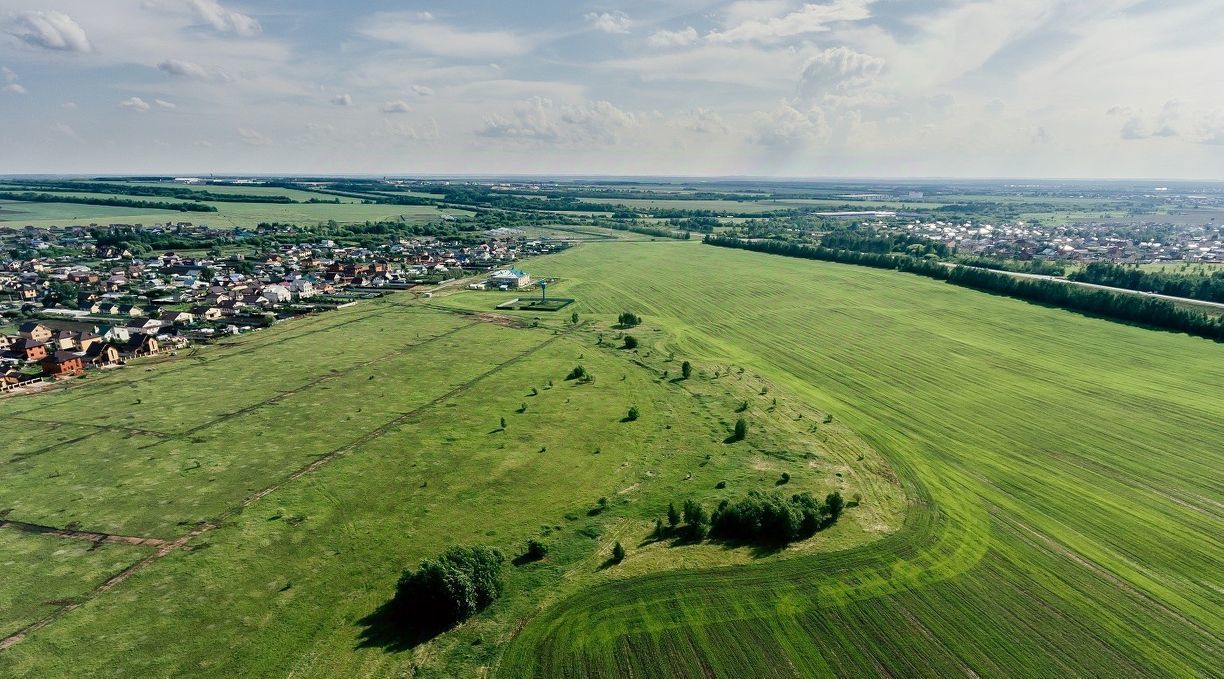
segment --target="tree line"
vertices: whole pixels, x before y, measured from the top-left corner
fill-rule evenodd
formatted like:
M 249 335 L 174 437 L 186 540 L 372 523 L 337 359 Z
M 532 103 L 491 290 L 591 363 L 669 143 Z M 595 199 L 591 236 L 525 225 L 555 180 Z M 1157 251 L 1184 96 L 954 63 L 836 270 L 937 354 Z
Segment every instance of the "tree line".
M 656 520 L 655 539 L 661 539 L 668 534 L 678 535 L 699 541 L 706 538 L 771 546 L 779 546 L 806 539 L 836 523 L 847 505 L 838 490 L 828 494 L 822 503 L 808 492 L 793 494 L 789 498 L 775 491 L 767 492 L 750 491 L 747 495 L 734 501 L 723 499 L 711 515 L 702 504 L 692 499 L 685 500 L 679 512 L 674 503 L 668 503 L 666 528 L 662 519 Z
M 1224 342 L 1224 316 L 1214 318 L 1204 313 L 1181 308 L 1166 300 L 1136 295 L 1084 288 L 1060 281 L 1019 278 L 1005 274 L 964 266 L 947 266 L 936 261 L 895 254 L 866 253 L 774 240 L 744 240 L 729 236 L 710 236 L 703 239 L 706 244 L 786 256 L 851 264 L 909 272 L 966 287 L 1088 313 L 1115 320 L 1139 323 L 1154 327 L 1182 332 Z
M 1189 275 L 1161 272 L 1148 272 L 1135 267 L 1129 267 L 1103 262 L 1092 262 L 1083 269 L 1072 273 L 1067 277 L 1071 280 L 1083 282 L 1214 302 L 1224 302 L 1224 271 L 1215 271 L 1208 275 Z
M 180 202 L 176 203 L 107 197 L 88 197 L 42 193 L 0 191 L 0 199 L 29 202 L 52 203 L 65 203 L 121 207 L 144 208 L 185 212 L 218 212 L 217 207 L 202 203 L 194 202 Z
M 22 188 L 51 192 L 72 191 L 154 197 L 175 198 L 185 200 L 203 200 L 219 202 L 277 203 L 281 204 L 298 202 L 288 196 L 280 195 L 270 195 L 223 193 L 171 185 L 163 186 L 151 186 L 137 185 L 119 182 L 85 182 L 81 181 L 61 182 L 46 181 L 40 182 L 22 181 Z

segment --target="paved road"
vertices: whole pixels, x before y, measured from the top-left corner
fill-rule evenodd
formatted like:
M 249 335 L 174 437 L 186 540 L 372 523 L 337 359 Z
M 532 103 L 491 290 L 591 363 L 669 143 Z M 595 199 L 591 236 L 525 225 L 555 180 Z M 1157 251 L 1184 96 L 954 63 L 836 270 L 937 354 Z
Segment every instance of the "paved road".
M 1195 305 L 1209 307 L 1224 311 L 1224 303 L 1213 302 L 1194 299 L 1133 290 L 1129 289 L 1069 280 L 1054 276 L 1017 272 L 988 269 L 991 271 L 1021 278 L 1025 278 L 1058 281 L 1068 284 L 1120 293 L 1148 296 L 1175 302 L 1180 302 Z M 953 263 L 943 263 L 947 266 L 957 266 Z M 986 270 L 979 267 L 967 267 L 977 269 Z

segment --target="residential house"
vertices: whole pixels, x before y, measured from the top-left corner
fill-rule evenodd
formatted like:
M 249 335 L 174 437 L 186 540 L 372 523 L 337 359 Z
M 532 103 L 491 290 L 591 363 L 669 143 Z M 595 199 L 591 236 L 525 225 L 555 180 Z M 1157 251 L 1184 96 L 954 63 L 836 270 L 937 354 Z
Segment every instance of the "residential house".
M 64 351 L 57 351 L 53 354 L 46 357 L 40 361 L 45 374 L 55 377 L 64 377 L 82 374 L 85 369 L 84 362 L 80 354 Z
M 52 340 L 53 332 L 51 328 L 37 321 L 28 321 L 19 325 L 18 332 L 18 336 L 42 343 Z
M 194 314 L 180 311 L 164 312 L 159 318 L 163 326 L 184 325 L 189 325 L 193 323 L 195 319 Z
M 96 342 L 91 344 L 84 354 L 87 361 L 95 367 L 102 367 L 116 365 L 121 362 L 121 357 L 119 347 L 111 342 Z
M 14 357 L 23 359 L 29 361 L 40 361 L 48 356 L 48 352 L 47 345 L 43 342 L 38 341 L 28 338 L 22 337 L 14 341 L 9 348 L 9 354 Z

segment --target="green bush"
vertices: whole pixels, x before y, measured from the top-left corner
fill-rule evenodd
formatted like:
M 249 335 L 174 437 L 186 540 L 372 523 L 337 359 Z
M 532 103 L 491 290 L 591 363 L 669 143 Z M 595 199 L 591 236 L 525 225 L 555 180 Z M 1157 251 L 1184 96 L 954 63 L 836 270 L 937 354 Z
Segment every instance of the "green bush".
M 449 626 L 465 620 L 491 604 L 503 592 L 500 577 L 504 557 L 497 549 L 480 546 L 467 547 L 453 547 L 436 559 L 423 561 L 416 571 L 408 569 L 403 572 L 398 582 L 393 604 L 404 614 L 406 622 L 418 626 Z

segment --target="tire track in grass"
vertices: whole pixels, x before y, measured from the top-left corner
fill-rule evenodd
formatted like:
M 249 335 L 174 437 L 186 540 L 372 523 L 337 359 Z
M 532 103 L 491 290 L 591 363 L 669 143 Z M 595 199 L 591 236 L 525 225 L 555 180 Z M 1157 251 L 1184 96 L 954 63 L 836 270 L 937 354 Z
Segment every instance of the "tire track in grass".
M 228 520 L 242 513 L 246 508 L 275 491 L 319 469 L 345 454 L 385 435 L 415 417 L 439 404 L 463 393 L 481 381 L 523 360 L 569 334 L 569 330 L 565 330 L 517 354 L 414 409 L 403 413 L 352 441 L 328 452 L 279 481 L 246 497 L 240 504 L 203 523 L 174 541 L 162 541 L 156 551 L 112 576 L 92 591 L 74 601 L 63 606 L 12 634 L 0 640 L 0 652 L 19 643 L 32 634 L 79 607 L 116 587 L 134 575 L 168 555 L 185 547 L 193 540 L 222 526 Z
M 156 538 L 120 535 L 76 529 L 62 528 L 0 518 L 0 528 L 8 528 L 21 532 L 87 541 L 97 544 L 109 543 L 130 545 L 159 546 L 166 544 L 166 540 Z

